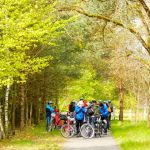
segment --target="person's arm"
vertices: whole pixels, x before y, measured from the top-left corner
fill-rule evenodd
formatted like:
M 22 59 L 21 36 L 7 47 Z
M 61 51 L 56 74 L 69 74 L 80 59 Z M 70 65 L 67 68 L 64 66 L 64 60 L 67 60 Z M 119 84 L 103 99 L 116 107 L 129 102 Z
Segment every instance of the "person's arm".
M 54 112 L 54 107 L 53 109 L 50 105 L 49 108 L 49 110 L 52 112 Z
M 100 116 L 102 114 L 101 109 L 98 105 L 98 109 Z
M 81 108 L 77 106 L 76 108 L 75 106 L 75 112 L 78 113 L 81 111 Z
M 113 105 L 111 105 L 111 112 L 113 112 Z
M 84 112 L 85 114 L 86 111 L 85 107 L 83 107 L 81 108 L 82 112 Z

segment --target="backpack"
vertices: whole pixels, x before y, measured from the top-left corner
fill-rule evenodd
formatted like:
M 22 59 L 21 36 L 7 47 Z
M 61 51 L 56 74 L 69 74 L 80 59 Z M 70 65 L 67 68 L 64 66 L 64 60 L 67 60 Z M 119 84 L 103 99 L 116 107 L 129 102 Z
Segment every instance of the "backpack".
M 72 102 L 69 106 L 69 110 L 70 112 L 74 112 L 75 110 L 75 103 Z
M 112 111 L 111 112 L 111 108 L 112 107 L 108 106 L 108 112 L 111 113 Z
M 88 113 L 90 116 L 94 115 L 94 110 L 91 108 L 88 109 Z

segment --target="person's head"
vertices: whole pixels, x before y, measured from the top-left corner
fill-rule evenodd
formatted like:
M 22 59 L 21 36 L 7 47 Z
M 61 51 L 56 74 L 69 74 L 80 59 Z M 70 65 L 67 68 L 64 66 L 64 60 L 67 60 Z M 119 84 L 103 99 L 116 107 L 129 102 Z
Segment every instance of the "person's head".
M 48 102 L 48 105 L 52 105 L 53 103 L 50 99 Z
M 92 107 L 93 103 L 92 102 L 88 102 L 90 103 L 87 103 L 87 105 L 89 108 Z
M 109 102 L 106 100 L 103 102 L 106 104 Z
M 109 105 L 111 102 L 111 100 L 108 100 Z
M 96 100 L 92 100 L 93 105 L 96 105 L 97 103 L 97 101 Z
M 78 103 L 79 108 L 80 107 L 83 107 L 84 105 L 83 101 L 81 99 Z
M 104 102 L 101 101 L 103 100 L 98 100 L 97 104 L 99 105 Z
M 76 106 L 78 102 L 75 100 L 75 106 Z
M 100 103 L 99 106 L 101 108 L 105 105 L 102 103 Z
M 75 104 L 75 101 L 73 100 L 69 103 L 71 104 Z
M 84 98 L 82 97 L 81 96 L 80 101 L 84 101 Z

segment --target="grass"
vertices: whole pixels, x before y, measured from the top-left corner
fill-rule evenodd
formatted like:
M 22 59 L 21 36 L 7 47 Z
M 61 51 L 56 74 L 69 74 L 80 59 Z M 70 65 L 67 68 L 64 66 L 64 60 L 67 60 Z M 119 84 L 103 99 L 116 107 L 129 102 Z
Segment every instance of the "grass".
M 44 124 L 40 124 L 42 125 L 34 126 L 30 127 L 25 129 L 24 131 L 20 132 L 19 132 L 13 137 L 9 139 L 5 140 L 1 140 L 0 143 L 0 149 L 3 150 L 60 150 L 61 146 L 61 145 L 64 141 L 63 137 L 60 135 L 60 131 L 58 130 L 56 130 L 52 132 L 46 132 L 45 130 L 45 126 Z
M 146 127 L 146 122 L 138 122 L 138 123 L 127 121 L 122 122 L 116 121 L 112 121 L 112 133 L 115 138 L 116 138 L 122 149 L 123 150 L 150 150 L 150 129 Z

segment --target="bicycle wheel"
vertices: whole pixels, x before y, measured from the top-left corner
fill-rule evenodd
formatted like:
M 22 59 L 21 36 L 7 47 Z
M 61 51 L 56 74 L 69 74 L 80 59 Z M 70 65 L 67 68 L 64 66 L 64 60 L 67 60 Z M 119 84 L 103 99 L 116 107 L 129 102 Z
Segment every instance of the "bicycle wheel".
M 66 138 L 69 138 L 73 136 L 74 134 L 74 128 L 70 125 L 64 125 L 62 126 L 60 132 L 61 130 L 61 135 Z
M 80 133 L 81 131 L 81 136 L 85 138 L 92 138 L 94 135 L 95 134 L 94 129 L 90 124 L 84 124 L 81 126 Z
M 101 122 L 100 120 L 99 127 L 98 126 L 100 135 L 100 137 L 103 133 L 103 129 L 102 120 Z

